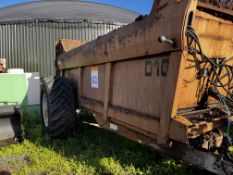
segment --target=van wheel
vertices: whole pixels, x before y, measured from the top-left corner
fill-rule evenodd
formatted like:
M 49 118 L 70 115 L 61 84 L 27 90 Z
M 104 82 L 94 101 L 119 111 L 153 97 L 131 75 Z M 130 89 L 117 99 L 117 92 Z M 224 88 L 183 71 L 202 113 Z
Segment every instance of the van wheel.
M 65 138 L 72 133 L 75 126 L 77 120 L 76 109 L 77 106 L 76 93 L 75 89 L 71 81 L 64 77 L 56 76 L 42 79 L 41 92 L 41 112 L 43 124 L 46 134 L 51 138 Z

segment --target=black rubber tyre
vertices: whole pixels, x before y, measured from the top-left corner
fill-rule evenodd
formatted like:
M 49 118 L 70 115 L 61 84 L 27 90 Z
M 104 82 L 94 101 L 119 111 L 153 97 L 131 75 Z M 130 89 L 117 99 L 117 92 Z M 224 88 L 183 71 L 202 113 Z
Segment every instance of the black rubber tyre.
M 56 76 L 42 79 L 41 92 L 41 113 L 45 131 L 47 135 L 51 138 L 62 138 L 60 139 L 66 138 L 72 133 L 77 120 L 76 108 L 78 107 L 76 99 L 76 92 L 74 87 L 71 81 L 64 77 Z

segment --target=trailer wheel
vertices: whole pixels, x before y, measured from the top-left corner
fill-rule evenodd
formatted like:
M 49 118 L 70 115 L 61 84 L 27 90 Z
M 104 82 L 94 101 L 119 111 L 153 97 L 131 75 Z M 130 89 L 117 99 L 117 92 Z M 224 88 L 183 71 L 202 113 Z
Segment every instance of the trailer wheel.
M 76 94 L 75 89 L 71 81 L 64 77 L 56 76 L 54 77 L 46 78 L 42 79 L 41 94 L 41 112 L 44 129 L 46 134 L 51 138 L 65 138 L 72 133 L 77 120 L 76 109 L 77 105 Z

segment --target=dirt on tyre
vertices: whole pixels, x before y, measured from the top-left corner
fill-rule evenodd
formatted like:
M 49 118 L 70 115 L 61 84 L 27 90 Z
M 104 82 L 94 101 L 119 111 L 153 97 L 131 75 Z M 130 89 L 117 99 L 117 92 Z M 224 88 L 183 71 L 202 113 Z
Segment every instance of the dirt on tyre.
M 49 138 L 56 139 L 63 139 L 68 137 L 73 132 L 77 119 L 76 109 L 78 105 L 77 104 L 76 92 L 74 86 L 70 80 L 64 77 L 56 76 L 54 77 L 45 78 L 41 80 L 41 112 L 44 128 L 45 131 Z

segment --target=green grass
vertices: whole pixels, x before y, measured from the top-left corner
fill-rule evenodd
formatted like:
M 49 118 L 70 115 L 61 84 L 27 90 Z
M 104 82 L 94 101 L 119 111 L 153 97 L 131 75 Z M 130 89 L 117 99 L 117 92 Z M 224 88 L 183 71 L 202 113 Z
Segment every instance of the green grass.
M 104 175 L 109 175 L 113 174 L 120 175 L 138 175 L 149 174 L 147 175 L 163 174 L 170 175 L 205 174 L 207 173 L 187 165 L 169 158 L 157 152 L 137 143 L 128 140 L 122 137 L 108 131 L 99 128 L 84 124 L 81 126 L 82 130 L 78 132 L 75 136 L 66 140 L 55 140 L 51 141 L 47 140 L 43 134 L 40 120 L 35 118 L 25 118 L 24 122 L 26 139 L 22 144 L 14 145 L 0 149 L 0 168 L 4 168 L 12 172 L 12 174 L 33 175 L 43 175 L 48 174 L 52 175 L 73 174 L 79 174 L 83 175 L 87 174 Z

